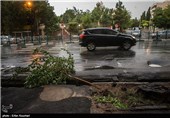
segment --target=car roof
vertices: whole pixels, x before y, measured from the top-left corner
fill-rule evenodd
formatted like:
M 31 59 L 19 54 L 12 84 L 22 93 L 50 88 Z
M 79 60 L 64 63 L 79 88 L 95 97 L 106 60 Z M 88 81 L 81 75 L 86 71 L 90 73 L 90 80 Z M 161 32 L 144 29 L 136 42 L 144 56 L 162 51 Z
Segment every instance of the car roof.
M 102 29 L 106 29 L 113 30 L 113 29 L 106 27 L 99 27 L 95 28 L 88 28 L 83 31 L 91 30 Z

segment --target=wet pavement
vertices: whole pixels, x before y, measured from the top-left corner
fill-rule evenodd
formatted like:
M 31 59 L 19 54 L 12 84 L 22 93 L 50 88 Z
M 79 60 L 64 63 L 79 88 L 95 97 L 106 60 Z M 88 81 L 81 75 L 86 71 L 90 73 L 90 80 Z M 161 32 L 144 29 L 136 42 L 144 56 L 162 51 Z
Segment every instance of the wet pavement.
M 75 68 L 76 72 L 75 76 L 82 78 L 91 82 L 95 82 L 130 81 L 146 81 L 144 82 L 152 81 L 161 82 L 170 81 L 170 60 L 170 40 L 162 41 L 154 41 L 146 39 L 147 40 L 138 41 L 136 45 L 131 48 L 131 50 L 127 51 L 119 50 L 118 47 L 97 47 L 95 52 L 90 52 L 84 47 L 80 47 L 77 39 L 70 43 L 69 41 L 64 43 L 59 41 L 53 42 L 49 42 L 49 46 L 43 45 L 35 45 L 27 44 L 26 48 L 17 49 L 17 45 L 13 45 L 9 47 L 1 47 L 1 69 L 21 66 L 22 67 L 28 66 L 35 57 L 35 55 L 32 55 L 32 51 L 37 47 L 41 47 L 45 49 L 55 56 L 63 56 L 68 57 L 67 53 L 60 48 L 64 48 L 71 52 L 75 62 Z M 6 75 L 1 78 L 6 78 L 11 75 Z
M 71 52 L 73 57 L 75 61 L 75 68 L 76 72 L 84 71 L 89 70 L 94 70 L 99 68 L 102 69 L 114 69 L 136 69 L 140 70 L 147 69 L 151 69 L 152 71 L 152 67 L 156 68 L 157 67 L 162 67 L 160 68 L 166 67 L 166 68 L 170 67 L 170 40 L 162 41 L 153 41 L 149 40 L 145 39 L 147 40 L 137 42 L 136 46 L 132 46 L 131 50 L 127 51 L 118 50 L 118 47 L 102 47 L 96 48 L 96 51 L 92 52 L 87 51 L 87 49 L 79 46 L 78 41 L 74 41 L 74 43 L 66 43 L 56 42 L 55 45 L 47 46 L 42 46 L 53 55 L 56 56 L 66 56 L 64 52 L 60 48 L 64 48 Z M 16 45 L 13 45 L 9 47 L 5 47 L 1 46 L 1 67 L 4 68 L 12 66 L 13 67 L 17 67 L 19 66 L 24 67 L 30 64 L 34 57 L 31 53 L 36 47 L 42 47 L 39 45 L 28 45 L 24 48 L 18 50 Z M 154 65 L 158 65 L 159 66 L 154 66 Z

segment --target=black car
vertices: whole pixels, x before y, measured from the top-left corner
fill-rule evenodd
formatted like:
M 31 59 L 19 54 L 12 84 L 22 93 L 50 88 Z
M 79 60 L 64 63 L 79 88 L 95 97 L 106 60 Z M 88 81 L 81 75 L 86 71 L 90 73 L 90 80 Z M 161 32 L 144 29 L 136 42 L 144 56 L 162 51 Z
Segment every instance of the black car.
M 85 29 L 79 36 L 79 44 L 83 47 L 88 47 L 86 48 L 90 51 L 93 51 L 97 48 L 95 47 L 112 46 L 119 46 L 125 50 L 129 50 L 130 48 L 136 44 L 136 38 L 134 36 L 126 34 L 120 33 L 119 32 L 112 29 L 106 28 L 88 28 L 90 29 Z

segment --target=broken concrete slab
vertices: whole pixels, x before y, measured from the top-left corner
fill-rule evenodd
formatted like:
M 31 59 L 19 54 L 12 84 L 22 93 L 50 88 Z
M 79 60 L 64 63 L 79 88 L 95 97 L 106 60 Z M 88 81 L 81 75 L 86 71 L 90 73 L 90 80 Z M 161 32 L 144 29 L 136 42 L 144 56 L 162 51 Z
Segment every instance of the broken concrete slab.
M 161 85 L 154 83 L 155 84 L 151 84 L 143 85 L 139 86 L 138 92 L 144 95 L 144 97 L 147 97 L 145 98 L 161 101 L 166 103 L 170 103 L 170 87 L 169 87 L 162 85 Z

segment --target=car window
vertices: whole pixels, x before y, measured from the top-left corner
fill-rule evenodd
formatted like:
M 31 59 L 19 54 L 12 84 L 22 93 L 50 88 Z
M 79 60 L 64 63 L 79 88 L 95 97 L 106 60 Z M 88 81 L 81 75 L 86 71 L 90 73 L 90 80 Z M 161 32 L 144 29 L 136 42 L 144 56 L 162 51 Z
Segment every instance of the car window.
M 96 29 L 94 30 L 89 30 L 88 32 L 92 34 L 102 34 L 102 31 L 100 29 Z
M 112 35 L 116 35 L 118 33 L 116 31 L 112 30 L 105 29 L 104 31 L 103 29 L 103 34 Z

